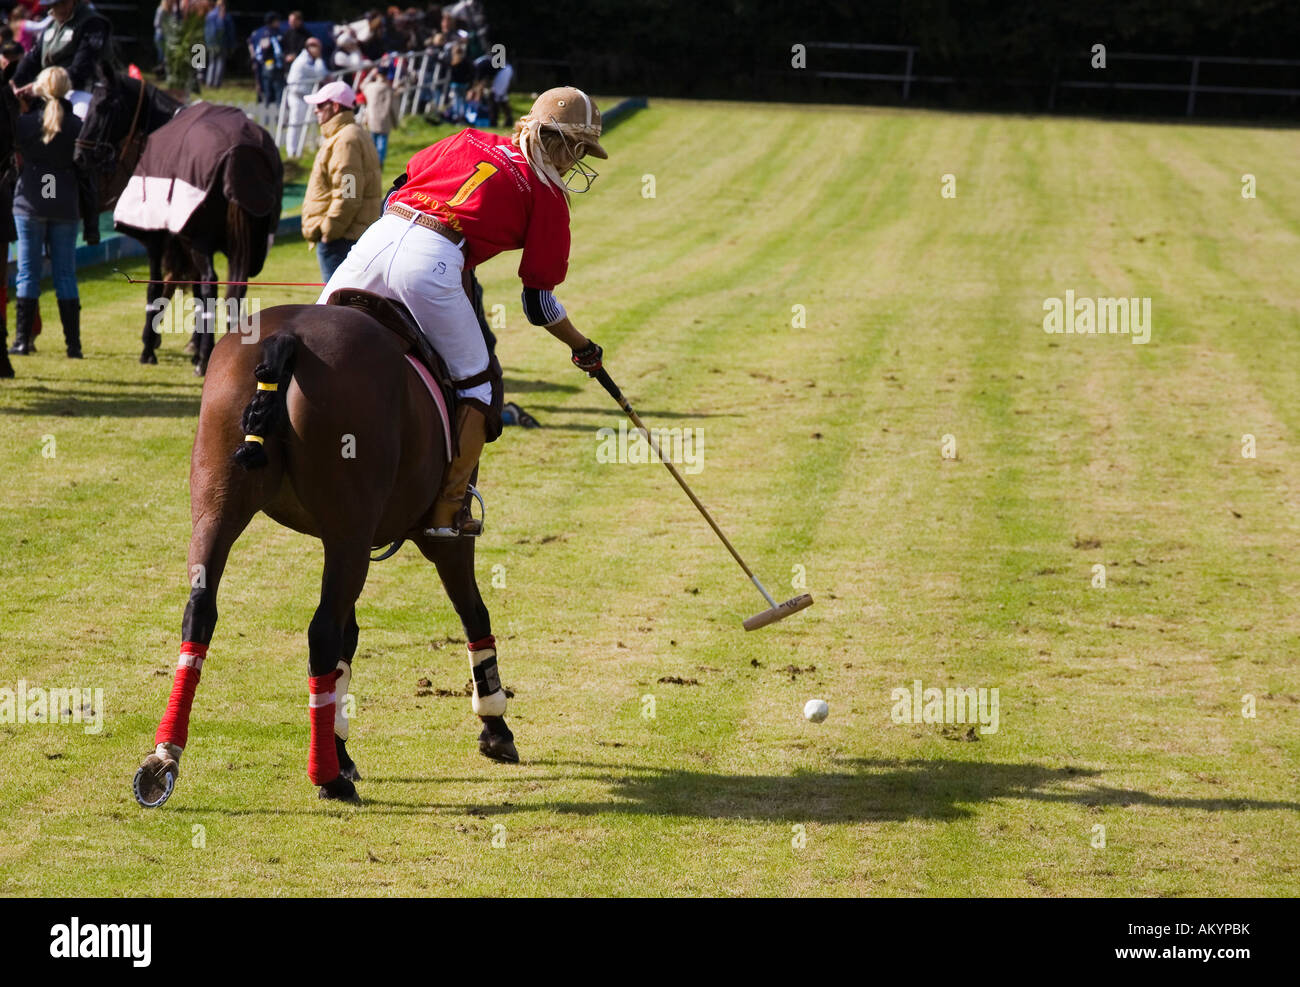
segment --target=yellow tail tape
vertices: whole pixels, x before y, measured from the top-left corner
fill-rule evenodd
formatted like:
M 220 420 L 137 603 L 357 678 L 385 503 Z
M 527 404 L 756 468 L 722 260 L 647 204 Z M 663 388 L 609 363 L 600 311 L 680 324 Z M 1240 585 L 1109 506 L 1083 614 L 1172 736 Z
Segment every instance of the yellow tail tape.
M 266 383 L 258 381 L 257 385 L 257 389 L 261 391 L 271 391 L 273 392 L 278 390 L 278 383 Z
M 261 436 L 249 434 L 244 436 L 244 441 L 249 442 L 254 442 L 258 444 L 264 444 L 264 440 Z

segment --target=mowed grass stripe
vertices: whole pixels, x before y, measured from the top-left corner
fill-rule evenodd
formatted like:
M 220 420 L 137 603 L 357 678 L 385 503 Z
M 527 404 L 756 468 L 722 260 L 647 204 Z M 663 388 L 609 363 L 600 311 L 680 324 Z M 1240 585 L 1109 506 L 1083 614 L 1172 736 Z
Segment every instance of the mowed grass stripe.
M 415 696 L 418 677 L 455 691 L 468 676 L 458 626 L 429 566 L 409 551 L 373 570 L 363 601 L 354 739 L 368 805 L 358 812 L 319 806 L 303 776 L 305 625 L 315 604 L 320 546 L 259 519 L 236 551 L 181 789 L 163 813 L 140 813 L 125 788 L 163 702 L 184 593 L 185 494 L 163 489 L 144 520 L 126 504 L 145 484 L 99 482 L 117 462 L 181 485 L 194 423 L 179 412 L 134 429 L 152 381 L 193 396 L 171 337 L 160 368 L 134 366 L 139 296 L 97 283 L 97 305 L 120 324 L 88 323 L 90 361 L 36 363 L 50 379 L 0 392 L 0 411 L 42 411 L 0 415 L 14 496 L 71 520 L 85 509 L 32 469 L 33 431 L 90 390 L 117 447 L 81 445 L 63 468 L 113 506 L 114 530 L 45 529 L 46 556 L 63 558 L 75 537 L 91 560 L 64 582 L 51 573 L 19 636 L 0 635 L 33 673 L 114 667 L 111 738 L 4 727 L 10 767 L 34 764 L 0 822 L 0 887 L 177 893 L 1165 893 L 1279 893 L 1293 868 L 1295 720 L 1281 710 L 1300 689 L 1285 652 L 1286 613 L 1272 602 L 1294 581 L 1271 540 L 1292 537 L 1272 498 L 1292 484 L 1291 467 L 1265 458 L 1241 472 L 1214 423 L 1240 406 L 1279 456 L 1291 431 L 1286 371 L 1260 358 L 1269 309 L 1287 298 L 1284 269 L 1258 234 L 1253 275 L 1233 289 L 1232 217 L 1166 180 L 1140 125 L 923 113 L 658 102 L 611 133 L 600 183 L 574 206 L 575 265 L 560 294 L 651 424 L 704 426 L 707 467 L 691 481 L 779 598 L 789 595 L 790 564 L 807 560 L 814 609 L 752 635 L 735 626 L 761 603 L 661 467 L 595 463 L 595 428 L 619 422 L 605 394 L 573 372 L 553 339 L 521 323 L 512 258 L 483 268 L 488 303 L 507 306 L 501 345 L 511 394 L 549 427 L 505 434 L 484 459 L 490 534 L 480 547 L 480 581 L 494 615 L 524 766 L 505 771 L 476 756 L 467 698 Z M 1177 292 L 1176 326 L 1149 347 L 1042 334 L 1041 299 L 1070 287 L 1099 294 Z M 1005 684 L 1002 732 L 970 744 L 888 721 L 888 691 L 919 670 L 927 684 Z M 1118 532 L 1146 567 L 1120 565 L 1112 590 L 1092 591 L 1073 537 Z M 1253 676 L 1271 690 L 1255 722 L 1208 705 L 1218 689 Z M 310 279 L 316 262 L 298 243 L 276 246 L 267 276 Z M 1202 518 L 1196 494 L 1245 505 L 1242 519 Z M 1250 586 L 1224 585 L 1238 570 L 1234 531 L 1249 531 Z M 833 142 L 833 165 L 789 147 L 798 133 Z M 815 691 L 832 700 L 832 719 L 817 727 L 798 708 Z M 1225 344 L 1198 303 L 1248 327 Z M 38 520 L 0 524 L 5 559 Z M 1189 130 L 1187 153 L 1211 162 L 1224 146 Z M 0 561 L 0 592 L 13 599 L 26 569 Z M 100 610 L 74 622 L 57 597 L 59 590 Z M 1284 146 L 1267 140 L 1261 175 L 1281 171 Z M 1181 245 L 1215 225 L 1226 232 L 1216 249 Z M 1195 475 L 1204 442 L 1218 455 L 1212 482 Z M 57 646 L 69 630 L 96 636 L 59 660 Z M 954 431 L 962 459 L 940 461 L 938 440 Z M 1108 825 L 1109 850 L 1088 846 L 1095 821 Z M 807 304 L 809 331 L 789 327 L 793 303 Z M 957 174 L 958 199 L 939 198 L 944 172 Z M 191 847 L 193 823 L 207 826 L 207 851 Z M 640 198 L 645 173 L 657 175 L 657 199 Z M 1257 596 L 1273 614 L 1239 618 Z M 657 696 L 658 717 L 641 717 L 644 694 Z M 819 163 L 830 194 L 811 194 Z M 1130 645 L 1108 664 L 1110 640 Z M 100 582 L 133 590 L 104 597 Z

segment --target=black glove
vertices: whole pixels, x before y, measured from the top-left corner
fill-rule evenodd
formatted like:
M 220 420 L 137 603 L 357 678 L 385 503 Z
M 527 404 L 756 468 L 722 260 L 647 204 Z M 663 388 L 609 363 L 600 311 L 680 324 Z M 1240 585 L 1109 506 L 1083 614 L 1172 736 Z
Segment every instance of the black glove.
M 589 340 L 588 345 L 580 349 L 573 349 L 572 354 L 572 360 L 575 366 L 592 376 L 602 369 L 602 362 L 603 350 L 599 345 Z
M 95 216 L 93 222 L 89 221 L 85 222 L 83 226 L 83 238 L 86 244 L 91 246 L 99 244 L 101 239 L 98 223 L 98 216 Z

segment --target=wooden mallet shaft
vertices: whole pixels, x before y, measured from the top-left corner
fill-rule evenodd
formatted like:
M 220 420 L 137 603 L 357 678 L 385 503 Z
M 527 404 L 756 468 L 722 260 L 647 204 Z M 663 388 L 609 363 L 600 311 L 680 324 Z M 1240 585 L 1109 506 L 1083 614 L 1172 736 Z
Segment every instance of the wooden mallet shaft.
M 594 376 L 619 405 L 645 437 L 658 460 L 662 462 L 769 605 L 768 609 L 746 619 L 743 623 L 745 630 L 753 630 L 778 621 L 813 604 L 813 598 L 807 593 L 778 604 L 739 554 L 707 509 L 695 494 L 670 459 L 664 457 L 652 435 L 610 376 L 602 367 Z

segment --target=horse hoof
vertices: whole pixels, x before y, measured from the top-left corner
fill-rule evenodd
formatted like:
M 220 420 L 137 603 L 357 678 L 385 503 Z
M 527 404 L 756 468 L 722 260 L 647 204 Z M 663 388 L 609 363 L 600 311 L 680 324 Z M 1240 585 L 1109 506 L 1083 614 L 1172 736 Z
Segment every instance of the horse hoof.
M 353 782 L 361 781 L 361 776 L 353 760 L 347 752 L 346 747 L 346 742 L 336 735 L 336 751 L 340 768 L 340 776 Z
M 360 804 L 361 800 L 355 786 L 351 781 L 341 774 L 330 782 L 319 786 L 318 798 L 324 800 L 336 800 L 348 802 L 354 804 Z
M 521 761 L 513 741 L 495 737 L 487 738 L 480 737 L 479 744 L 479 750 L 484 756 L 501 763 L 517 764 Z
M 206 365 L 199 365 L 195 364 L 193 372 L 194 376 L 202 378 L 206 376 Z
M 155 753 L 146 758 L 134 777 L 133 784 L 133 793 L 139 805 L 145 808 L 159 807 L 168 800 L 173 791 L 179 770 L 178 763 L 174 760 L 161 758 Z
M 519 764 L 519 756 L 514 743 L 514 737 L 502 716 L 481 716 L 480 718 L 484 725 L 479 737 L 479 751 L 484 756 L 502 763 Z
M 139 359 L 139 363 L 146 365 L 156 365 L 158 361 L 155 353 L 151 350 L 145 350 L 141 355 Z

